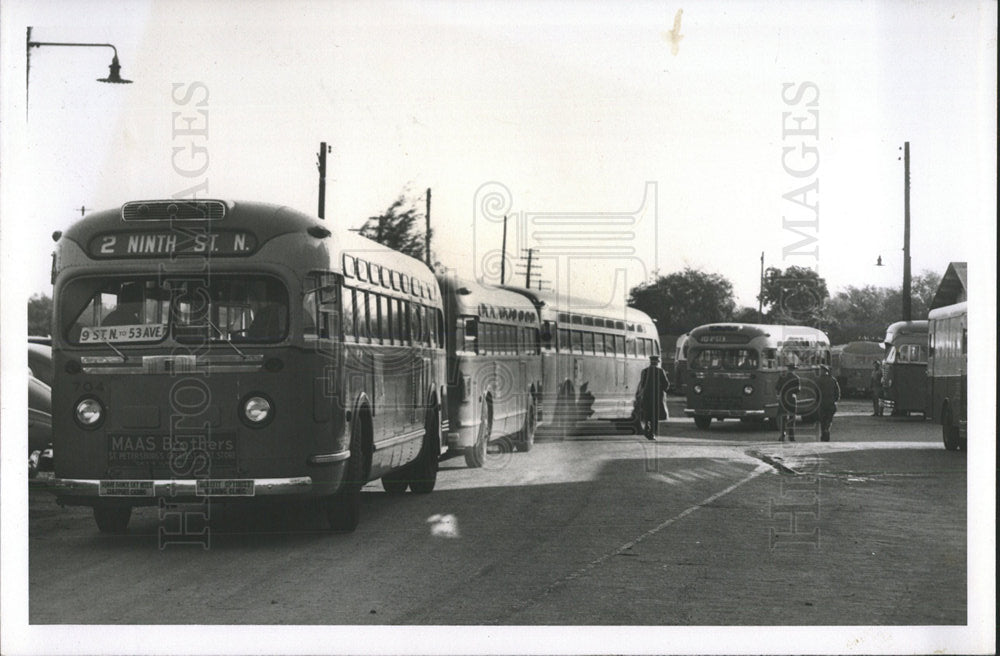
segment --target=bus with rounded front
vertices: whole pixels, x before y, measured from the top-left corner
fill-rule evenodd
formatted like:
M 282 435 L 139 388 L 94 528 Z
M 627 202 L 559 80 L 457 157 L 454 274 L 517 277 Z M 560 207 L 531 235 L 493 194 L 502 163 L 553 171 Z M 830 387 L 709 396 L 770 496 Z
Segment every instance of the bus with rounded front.
M 359 520 L 361 486 L 381 476 L 388 489 L 429 492 L 434 485 L 441 448 L 440 418 L 446 410 L 442 303 L 433 274 L 423 263 L 286 207 L 248 202 L 156 200 L 125 203 L 121 208 L 93 213 L 54 238 L 53 420 L 56 460 L 51 489 L 61 504 L 91 506 L 100 531 L 125 532 L 133 507 L 167 503 L 322 498 L 332 528 L 353 531 Z
M 928 316 L 928 332 L 929 348 L 927 368 L 928 398 L 929 407 L 927 415 L 941 424 L 943 444 L 947 450 L 965 450 L 967 445 L 967 399 L 968 377 L 967 359 L 968 341 L 968 322 L 967 301 L 931 310 Z
M 885 354 L 883 347 L 876 342 L 860 341 L 853 341 L 845 344 L 833 346 L 831 350 L 831 375 L 837 380 L 843 395 L 869 396 L 871 392 L 871 380 L 872 366 L 875 361 L 882 362 Z
M 883 406 L 894 416 L 907 416 L 912 412 L 926 413 L 928 330 L 928 320 L 894 322 L 888 327 L 884 341 L 886 351 L 883 363 Z
M 817 410 L 815 387 L 809 383 L 819 376 L 819 366 L 830 362 L 830 341 L 823 331 L 806 326 L 739 324 L 720 323 L 700 326 L 690 331 L 688 350 L 688 384 L 685 414 L 693 418 L 699 429 L 708 429 L 713 419 L 737 418 L 744 421 L 768 421 L 775 425 L 779 410 L 776 389 L 777 380 L 789 364 L 794 364 L 800 381 L 800 390 L 796 404 L 796 414 L 811 417 Z
M 673 370 L 674 376 L 672 382 L 672 391 L 682 395 L 686 393 L 687 385 L 687 375 L 688 365 L 687 361 L 689 333 L 685 333 L 676 340 Z
M 522 295 L 491 285 L 440 275 L 438 279 L 442 292 L 447 320 L 453 323 L 447 327 L 449 410 L 447 440 L 448 450 L 463 452 L 468 467 L 479 468 L 485 464 L 488 445 L 497 438 L 511 443 L 504 446 L 528 452 L 533 446 L 537 417 L 537 403 L 541 385 L 541 364 L 539 354 L 539 327 L 538 316 L 532 303 Z
M 611 305 L 551 292 L 537 291 L 509 286 L 504 288 L 527 297 L 537 309 L 540 323 L 540 344 L 543 386 L 540 401 L 540 420 L 566 433 L 571 432 L 579 422 L 592 419 L 622 422 L 635 429 L 635 397 L 642 370 L 649 365 L 649 356 L 660 356 L 660 343 L 654 322 L 644 312 L 625 306 Z

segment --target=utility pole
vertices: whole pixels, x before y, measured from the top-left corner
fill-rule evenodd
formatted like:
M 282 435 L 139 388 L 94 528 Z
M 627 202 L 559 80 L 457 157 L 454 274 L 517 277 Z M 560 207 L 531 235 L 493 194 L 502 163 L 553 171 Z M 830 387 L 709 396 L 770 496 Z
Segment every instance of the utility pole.
M 432 267 L 431 256 L 431 188 L 427 188 L 426 193 L 425 226 L 425 252 L 426 266 Z
M 910 233 L 910 165 L 909 142 L 904 142 L 904 216 L 903 273 L 902 306 L 903 321 L 912 321 L 911 288 Z
M 763 323 L 762 305 L 763 299 L 764 269 L 764 253 L 762 250 L 760 258 L 760 272 L 759 285 L 758 308 L 758 317 L 759 323 Z
M 317 166 L 319 173 L 318 213 L 317 214 L 320 219 L 325 219 L 325 205 L 326 207 L 325 195 L 327 164 L 327 153 L 332 151 L 332 147 L 328 146 L 326 142 L 321 142 L 320 146 L 320 150 L 318 154 Z
M 525 288 L 530 290 L 531 271 L 533 250 L 531 247 L 527 251 L 528 255 L 527 259 Z
M 501 258 L 501 285 L 505 285 L 505 265 L 506 253 L 507 231 L 507 215 L 504 214 Z

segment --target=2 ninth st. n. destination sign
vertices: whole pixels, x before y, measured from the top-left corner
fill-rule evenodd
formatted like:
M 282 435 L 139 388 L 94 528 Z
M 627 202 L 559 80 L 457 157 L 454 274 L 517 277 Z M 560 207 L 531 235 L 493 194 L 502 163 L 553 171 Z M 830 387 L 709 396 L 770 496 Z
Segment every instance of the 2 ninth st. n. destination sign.
M 253 234 L 245 231 L 215 231 L 209 232 L 172 230 L 174 231 L 142 231 L 110 233 L 96 236 L 89 242 L 88 251 L 92 258 L 168 257 L 182 255 L 243 256 L 252 254 L 256 247 L 256 239 Z

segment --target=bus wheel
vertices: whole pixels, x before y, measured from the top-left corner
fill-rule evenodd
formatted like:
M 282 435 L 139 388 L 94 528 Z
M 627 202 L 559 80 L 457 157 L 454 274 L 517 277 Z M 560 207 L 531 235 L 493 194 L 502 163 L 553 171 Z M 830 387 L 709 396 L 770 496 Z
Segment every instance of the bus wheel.
M 479 426 L 476 441 L 472 446 L 466 447 L 464 453 L 467 466 L 471 468 L 481 468 L 485 462 L 488 442 L 492 431 L 491 418 L 489 415 L 489 406 L 485 396 L 481 402 L 479 418 L 480 418 Z
M 410 481 L 410 488 L 414 493 L 425 494 L 432 492 L 436 483 L 440 453 L 440 421 L 436 411 L 431 411 L 420 454 L 415 462 L 408 468 L 411 472 Z
M 697 428 L 701 430 L 708 430 L 711 424 L 712 418 L 709 416 L 696 415 L 694 418 Z
M 531 450 L 534 444 L 536 425 L 536 413 L 533 401 L 529 406 L 525 418 L 524 424 L 518 435 L 516 446 L 519 451 L 527 452 Z
M 959 431 L 958 427 L 953 425 L 951 409 L 945 409 L 942 414 L 942 437 L 945 448 L 950 451 L 955 451 L 959 449 Z
M 361 489 L 366 481 L 369 468 L 369 454 L 365 444 L 365 435 L 367 427 L 366 414 L 359 412 L 356 419 L 352 424 L 352 434 L 350 446 L 351 455 L 348 461 L 341 490 L 327 500 L 326 505 L 327 519 L 332 530 L 336 532 L 353 532 L 359 524 L 361 509 Z
M 93 509 L 94 518 L 100 532 L 112 534 L 122 534 L 126 533 L 132 510 L 130 506 L 121 507 L 95 506 Z
M 383 476 L 381 480 L 383 487 L 388 494 L 401 494 L 405 492 L 409 484 L 410 476 L 409 468 L 407 467 L 393 471 Z

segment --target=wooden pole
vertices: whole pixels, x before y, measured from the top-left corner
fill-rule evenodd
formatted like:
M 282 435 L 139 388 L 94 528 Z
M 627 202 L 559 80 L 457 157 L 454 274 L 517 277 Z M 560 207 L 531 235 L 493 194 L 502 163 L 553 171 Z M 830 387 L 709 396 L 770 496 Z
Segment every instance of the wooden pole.
M 431 188 L 427 188 L 426 193 L 425 226 L 425 259 L 428 267 L 432 267 L 431 256 Z
M 506 253 L 507 231 L 507 215 L 504 215 L 501 258 L 501 285 L 505 284 L 505 267 Z

